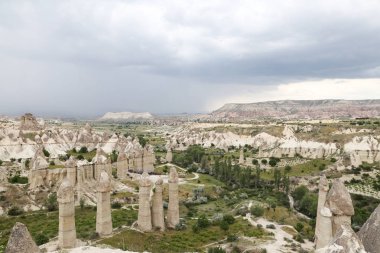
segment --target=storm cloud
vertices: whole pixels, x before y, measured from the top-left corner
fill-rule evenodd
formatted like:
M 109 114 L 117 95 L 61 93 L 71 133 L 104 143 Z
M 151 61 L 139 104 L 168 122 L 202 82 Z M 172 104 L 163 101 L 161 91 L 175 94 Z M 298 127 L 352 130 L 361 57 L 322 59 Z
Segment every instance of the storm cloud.
M 199 1 L 102 1 L 98 0 L 86 1 L 33 1 L 5 0 L 0 2 L 0 85 L 1 89 L 0 114 L 17 114 L 30 111 L 43 115 L 84 116 L 96 116 L 108 111 L 148 111 L 156 113 L 203 112 L 211 110 L 225 102 L 258 101 L 281 98 L 304 99 L 305 95 L 292 93 L 285 97 L 275 93 L 287 85 L 301 84 L 308 89 L 319 86 L 323 89 L 317 96 L 307 98 L 362 98 L 368 94 L 368 98 L 380 98 L 380 92 L 376 92 L 372 87 L 380 87 L 380 51 L 378 47 L 380 43 L 380 2 L 375 0 L 299 1 L 274 0 Z M 344 80 L 351 93 L 335 89 L 329 90 L 329 81 L 332 87 L 337 87 L 337 80 Z M 360 86 L 360 79 L 367 84 Z

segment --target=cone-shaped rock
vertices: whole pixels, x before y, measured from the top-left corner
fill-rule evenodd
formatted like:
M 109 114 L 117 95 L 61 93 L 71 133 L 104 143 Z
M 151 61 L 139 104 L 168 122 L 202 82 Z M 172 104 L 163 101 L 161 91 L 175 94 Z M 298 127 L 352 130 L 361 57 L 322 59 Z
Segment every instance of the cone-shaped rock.
M 33 240 L 27 228 L 24 224 L 17 222 L 16 223 L 12 229 L 5 252 L 6 253 L 38 253 L 41 251 Z
M 65 178 L 62 182 L 58 190 L 57 194 L 57 198 L 59 205 L 59 234 L 58 232 L 59 247 L 63 249 L 70 248 L 74 248 L 76 245 L 76 240 L 75 217 L 74 194 L 73 187 L 69 179 Z
M 152 202 L 152 224 L 154 228 L 158 228 L 162 231 L 166 230 L 165 229 L 164 218 L 163 202 L 162 198 L 163 186 L 163 182 L 162 178 L 160 178 L 156 181 L 155 185 L 155 189 Z
M 362 227 L 358 233 L 358 235 L 362 242 L 365 248 L 365 250 L 371 253 L 380 253 L 380 204 L 374 211 L 369 218 Z
M 366 252 L 362 243 L 351 227 L 348 223 L 345 223 L 340 226 L 336 234 L 327 247 L 323 249 L 317 250 L 316 253 L 366 253 Z
M 169 199 L 167 217 L 167 226 L 170 228 L 175 228 L 175 227 L 179 222 L 179 208 L 178 187 L 178 174 L 174 166 L 170 168 L 169 181 L 168 179 L 169 185 Z
M 96 228 L 96 232 L 101 236 L 108 235 L 112 233 L 112 228 L 111 207 L 110 200 L 111 182 L 108 173 L 103 170 L 100 175 L 99 181 L 97 189 L 97 207 Z
M 332 224 L 332 235 L 334 236 L 337 231 L 343 223 L 347 223 L 351 224 L 351 218 L 354 214 L 354 209 L 351 197 L 348 191 L 340 179 L 336 179 L 327 195 L 326 203 L 326 207 L 330 209 L 333 215 Z
M 147 173 L 145 172 L 144 172 L 141 177 L 139 187 L 139 200 L 138 221 L 138 225 L 141 230 L 145 232 L 153 230 L 152 229 L 152 219 L 151 215 L 150 198 L 150 193 L 152 185 L 152 183 Z
M 316 221 L 315 236 L 315 241 L 316 249 L 322 248 L 327 246 L 332 237 L 332 224 L 331 217 L 332 215 L 330 209 L 324 206 L 326 201 L 327 193 L 329 189 L 329 184 L 327 179 L 325 175 L 320 177 L 319 185 L 318 204 Z

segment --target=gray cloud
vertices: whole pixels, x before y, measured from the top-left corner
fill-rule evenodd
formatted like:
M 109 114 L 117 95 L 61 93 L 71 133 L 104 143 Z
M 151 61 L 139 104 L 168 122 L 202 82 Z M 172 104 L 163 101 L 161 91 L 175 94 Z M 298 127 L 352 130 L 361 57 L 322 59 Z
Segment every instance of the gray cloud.
M 0 58 L 1 113 L 20 113 L 26 110 L 31 110 L 41 114 L 78 115 L 97 115 L 110 110 L 117 111 L 123 110 L 161 112 L 188 112 L 205 111 L 209 100 L 218 96 L 237 95 L 242 86 L 251 85 L 272 88 L 277 84 L 289 82 L 331 78 L 355 78 L 380 77 L 380 52 L 378 48 L 380 41 L 380 2 L 375 0 L 363 1 L 356 0 L 322 1 L 242 1 L 121 1 L 116 0 L 104 1 L 37 1 L 5 0 L 0 2 Z

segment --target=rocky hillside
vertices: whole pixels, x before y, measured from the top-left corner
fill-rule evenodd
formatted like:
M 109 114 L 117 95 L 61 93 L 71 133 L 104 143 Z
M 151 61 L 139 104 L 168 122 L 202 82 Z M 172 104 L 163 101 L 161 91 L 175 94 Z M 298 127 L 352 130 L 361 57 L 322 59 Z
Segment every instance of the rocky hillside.
M 100 118 L 97 120 L 102 121 L 113 121 L 117 122 L 132 121 L 140 121 L 149 120 L 153 119 L 153 115 L 151 113 L 147 112 L 138 113 L 128 112 L 108 112 Z
M 211 113 L 210 117 L 215 120 L 239 120 L 262 119 L 333 119 L 352 118 L 375 117 L 380 117 L 380 99 L 376 100 L 288 100 L 264 102 L 241 104 L 233 103 L 227 104 L 215 111 Z

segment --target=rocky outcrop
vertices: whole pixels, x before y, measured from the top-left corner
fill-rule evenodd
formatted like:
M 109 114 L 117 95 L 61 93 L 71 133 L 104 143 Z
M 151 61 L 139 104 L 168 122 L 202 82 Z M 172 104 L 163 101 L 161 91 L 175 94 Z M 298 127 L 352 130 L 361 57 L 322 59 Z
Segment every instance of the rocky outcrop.
M 362 242 L 364 246 L 365 250 L 371 253 L 380 253 L 380 204 L 374 211 L 369 218 L 361 228 L 359 232 L 358 231 L 358 236 Z
M 366 251 L 362 243 L 349 224 L 345 223 L 345 224 L 340 225 L 338 229 L 336 234 L 327 247 L 317 250 L 316 253 L 366 253 Z
M 62 182 L 57 193 L 57 198 L 59 205 L 59 224 L 58 241 L 59 247 L 63 249 L 72 248 L 76 247 L 76 239 L 75 218 L 74 195 L 74 191 L 73 187 L 67 178 L 62 181 Z
M 38 131 L 43 129 L 43 125 L 42 127 L 37 121 L 35 117 L 31 113 L 27 113 L 20 117 L 20 125 L 19 129 L 25 131 Z
M 240 165 L 244 164 L 245 159 L 244 156 L 244 151 L 242 148 L 240 151 L 239 160 L 239 164 L 242 164 Z
M 27 228 L 24 224 L 17 222 L 16 223 L 12 229 L 6 248 L 4 252 L 5 253 L 40 253 L 40 250 L 36 244 L 33 240 Z
M 211 113 L 210 117 L 212 120 L 241 121 L 256 119 L 321 119 L 344 118 L 359 118 L 366 117 L 375 118 L 380 116 L 380 100 L 284 100 L 280 101 L 274 101 L 254 103 L 244 104 L 227 104 L 215 111 Z
M 156 181 L 152 202 L 152 224 L 154 228 L 159 229 L 162 231 L 166 230 L 165 229 L 164 217 L 163 202 L 162 196 L 163 188 L 163 182 L 162 178 L 160 178 Z
M 111 185 L 111 181 L 107 172 L 101 171 L 99 181 L 97 189 L 97 205 L 96 228 L 96 232 L 101 236 L 106 236 L 112 234 L 112 225 L 111 208 L 110 197 Z
M 173 158 L 172 150 L 170 146 L 167 150 L 166 158 L 165 158 L 168 163 L 171 163 Z
M 378 139 L 371 135 L 369 136 L 356 136 L 349 142 L 344 145 L 344 151 L 350 155 L 351 164 L 356 167 L 362 164 L 363 162 L 372 163 L 380 161 L 380 143 Z
M 171 228 L 175 228 L 178 223 L 179 225 L 179 207 L 178 186 L 178 174 L 175 168 L 176 167 L 171 167 L 170 170 L 168 184 L 169 182 L 169 199 L 167 215 L 167 227 Z
M 332 223 L 331 219 L 332 215 L 330 209 L 325 206 L 326 199 L 329 188 L 329 184 L 327 179 L 325 175 L 320 177 L 319 186 L 318 202 L 317 211 L 316 223 L 315 234 L 315 240 L 316 250 L 327 246 L 332 237 Z
M 348 191 L 340 179 L 335 179 L 330 190 L 327 195 L 326 202 L 326 207 L 330 209 L 333 216 L 332 219 L 332 235 L 335 236 L 336 232 L 342 225 L 346 223 L 350 225 L 351 223 L 351 218 L 354 214 L 354 209 L 351 197 Z
M 152 221 L 151 212 L 150 199 L 150 195 L 152 184 L 151 179 L 150 181 L 149 176 L 146 172 L 142 174 L 139 184 L 139 202 L 138 219 L 137 223 L 140 230 L 145 232 L 153 230 L 152 229 Z

